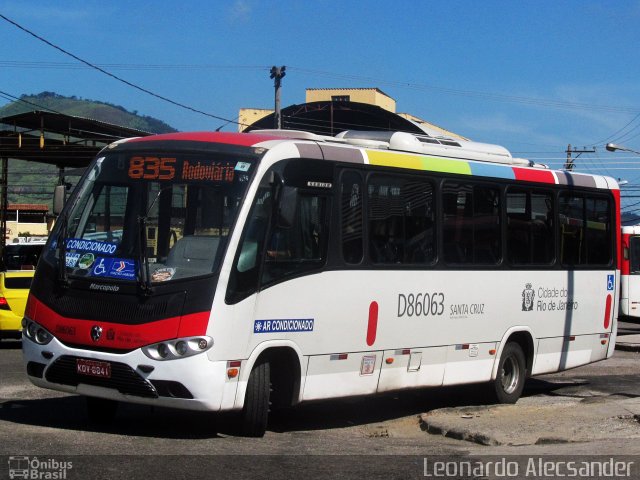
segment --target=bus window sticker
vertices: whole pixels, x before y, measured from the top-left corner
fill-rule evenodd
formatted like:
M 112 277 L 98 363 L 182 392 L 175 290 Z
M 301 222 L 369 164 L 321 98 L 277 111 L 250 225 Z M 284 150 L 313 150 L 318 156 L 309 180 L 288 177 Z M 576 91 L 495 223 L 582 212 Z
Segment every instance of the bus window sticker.
M 116 243 L 98 241 L 74 238 L 68 238 L 66 241 L 66 251 L 72 251 L 89 252 L 101 254 L 114 254 L 117 248 Z
M 86 253 L 78 260 L 77 264 L 78 268 L 85 270 L 89 269 L 93 264 L 95 260 L 94 254 L 92 253 Z
M 71 253 L 67 252 L 66 255 L 66 266 L 70 268 L 74 268 L 76 265 L 80 257 L 80 253 Z
M 167 267 L 165 268 L 161 268 L 155 271 L 151 275 L 151 280 L 154 282 L 162 282 L 170 280 L 174 276 L 176 269 L 174 268 Z
M 134 280 L 136 275 L 137 265 L 136 261 L 132 259 L 122 258 L 98 257 L 93 264 L 93 268 L 91 270 L 91 276 L 99 277 L 114 278 L 129 280 Z

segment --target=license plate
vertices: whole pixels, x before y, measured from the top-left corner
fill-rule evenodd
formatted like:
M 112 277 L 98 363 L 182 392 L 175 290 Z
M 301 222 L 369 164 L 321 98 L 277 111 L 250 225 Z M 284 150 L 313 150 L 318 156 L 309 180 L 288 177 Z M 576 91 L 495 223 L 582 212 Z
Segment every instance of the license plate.
M 107 362 L 96 361 L 84 359 L 77 359 L 76 364 L 76 370 L 78 374 L 103 378 L 111 378 L 111 364 Z

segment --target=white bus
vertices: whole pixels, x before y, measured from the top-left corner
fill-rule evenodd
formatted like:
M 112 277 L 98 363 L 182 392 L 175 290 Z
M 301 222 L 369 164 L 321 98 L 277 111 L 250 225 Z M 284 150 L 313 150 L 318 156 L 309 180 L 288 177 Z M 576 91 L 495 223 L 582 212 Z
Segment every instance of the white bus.
M 262 436 L 266 430 L 269 410 L 303 402 L 411 388 L 486 382 L 498 402 L 516 402 L 528 376 L 563 370 L 607 358 L 614 353 L 619 281 L 619 189 L 614 179 L 552 170 L 512 156 L 497 146 L 395 132 L 344 132 L 335 138 L 294 131 L 265 131 L 247 134 L 215 133 L 178 133 L 131 139 L 114 144 L 100 152 L 68 201 L 38 265 L 23 324 L 23 352 L 28 377 L 37 386 L 86 395 L 90 420 L 107 420 L 115 414 L 118 401 L 205 411 L 239 411 L 241 430 L 248 436 Z
M 621 289 L 620 314 L 624 316 L 633 317 L 640 317 L 640 225 L 634 226 L 623 226 L 621 230 L 622 240 L 621 283 Z

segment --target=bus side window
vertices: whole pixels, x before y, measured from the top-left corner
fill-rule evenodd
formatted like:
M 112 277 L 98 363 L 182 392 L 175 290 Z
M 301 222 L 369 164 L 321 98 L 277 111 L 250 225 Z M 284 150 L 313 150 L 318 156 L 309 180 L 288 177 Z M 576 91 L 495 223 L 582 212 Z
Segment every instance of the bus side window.
M 227 303 L 235 303 L 245 298 L 255 292 L 257 288 L 259 271 L 265 236 L 272 210 L 271 203 L 271 186 L 261 186 L 257 193 L 242 236 L 236 255 L 230 277 L 226 297 Z
M 395 178 L 385 175 L 374 174 L 369 177 L 367 187 L 368 255 L 373 264 L 428 264 L 434 261 L 435 254 L 435 237 L 433 199 L 433 185 L 427 180 L 408 177 Z
M 498 189 L 490 186 L 444 182 L 442 194 L 443 202 L 443 249 L 444 259 L 447 264 L 462 264 L 493 265 L 498 263 L 501 259 L 500 224 L 500 195 Z
M 261 284 L 266 285 L 281 278 L 321 268 L 326 260 L 328 240 L 328 196 L 309 193 L 299 192 L 295 220 L 291 226 L 273 226 L 267 243 L 265 261 Z
M 578 265 L 582 263 L 582 256 L 584 241 L 584 201 L 583 197 L 575 195 L 562 193 L 559 198 L 559 210 L 561 235 L 560 242 L 560 260 L 563 265 Z
M 527 265 L 531 264 L 548 265 L 554 261 L 553 195 L 549 192 L 516 187 L 507 189 L 506 203 L 507 215 L 507 258 L 512 265 Z
M 587 249 L 586 256 L 586 262 L 591 265 L 606 265 L 610 263 L 612 256 L 610 208 L 609 200 L 600 198 L 586 198 L 586 245 Z
M 359 173 L 355 171 L 345 171 L 342 177 L 341 184 L 341 236 L 342 253 L 344 261 L 349 264 L 358 264 L 362 261 L 363 253 L 363 190 L 362 179 Z
M 610 209 L 611 204 L 609 199 L 592 197 L 581 194 L 568 194 L 562 193 L 559 198 L 559 211 L 561 234 L 561 263 L 568 266 L 579 265 L 608 266 L 613 258 L 612 223 Z

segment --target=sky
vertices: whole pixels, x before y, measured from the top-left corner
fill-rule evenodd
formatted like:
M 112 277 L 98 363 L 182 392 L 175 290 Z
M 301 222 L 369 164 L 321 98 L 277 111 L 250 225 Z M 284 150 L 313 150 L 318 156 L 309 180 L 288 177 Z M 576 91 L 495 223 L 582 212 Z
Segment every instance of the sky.
M 178 130 L 235 130 L 239 108 L 273 108 L 274 90 L 269 74 L 271 66 L 287 66 L 281 93 L 283 106 L 305 102 L 305 88 L 376 87 L 397 101 L 397 112 L 407 112 L 476 141 L 503 145 L 515 156 L 533 159 L 561 169 L 568 145 L 579 150 L 597 150 L 577 156 L 574 171 L 607 175 L 623 180 L 623 205 L 640 212 L 640 153 L 606 151 L 604 145 L 609 141 L 640 152 L 640 0 L 465 0 L 414 0 L 374 1 L 340 0 L 276 1 L 242 0 L 122 1 L 66 0 L 61 2 L 0 0 L 0 14 L 37 35 L 39 39 L 0 18 L 0 107 L 14 96 L 50 91 L 63 95 L 108 102 L 164 121 Z M 79 58 L 141 88 L 136 88 L 82 63 Z M 206 114 L 179 107 L 144 90 Z

